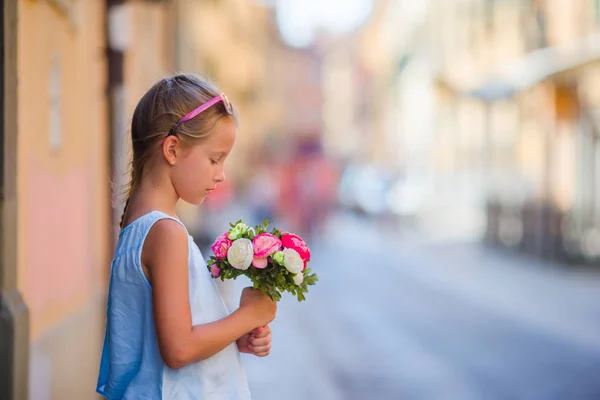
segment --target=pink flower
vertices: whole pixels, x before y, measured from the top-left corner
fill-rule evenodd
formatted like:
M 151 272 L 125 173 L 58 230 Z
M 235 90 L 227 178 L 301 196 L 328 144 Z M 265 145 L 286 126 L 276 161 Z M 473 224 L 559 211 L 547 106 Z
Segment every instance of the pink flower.
M 280 249 L 282 245 L 282 243 L 280 239 L 273 235 L 268 233 L 261 233 L 254 238 L 253 243 L 254 252 L 255 256 L 261 258 L 265 258 L 271 255 Z
M 253 257 L 252 264 L 253 266 L 259 269 L 263 269 L 267 267 L 268 263 L 268 259 L 266 257 L 264 258 L 260 258 L 256 256 Z
M 311 256 L 310 251 L 306 243 L 298 236 L 294 234 L 288 233 L 284 233 L 282 237 L 281 241 L 284 248 L 294 249 L 300 256 L 304 263 L 304 268 L 306 268 L 307 262 L 310 261 Z
M 268 233 L 263 233 L 256 236 L 253 241 L 254 255 L 252 264 L 257 268 L 262 269 L 267 266 L 267 257 L 268 257 L 280 249 L 282 245 L 282 243 L 280 239 L 273 235 Z
M 227 256 L 228 248 L 232 245 L 232 241 L 228 237 L 230 232 L 226 232 L 219 236 L 211 247 L 214 254 L 218 259 L 223 259 Z
M 210 271 L 212 276 L 216 278 L 217 277 L 218 277 L 220 272 L 220 268 L 215 265 L 212 265 Z

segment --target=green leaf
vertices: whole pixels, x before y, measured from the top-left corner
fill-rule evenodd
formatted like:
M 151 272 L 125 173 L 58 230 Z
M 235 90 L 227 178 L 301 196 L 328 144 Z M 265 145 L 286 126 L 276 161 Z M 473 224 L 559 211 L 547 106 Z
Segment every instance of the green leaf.
M 307 285 L 314 285 L 318 280 L 318 278 L 316 274 L 311 274 L 313 275 L 307 276 L 304 279 L 304 283 Z

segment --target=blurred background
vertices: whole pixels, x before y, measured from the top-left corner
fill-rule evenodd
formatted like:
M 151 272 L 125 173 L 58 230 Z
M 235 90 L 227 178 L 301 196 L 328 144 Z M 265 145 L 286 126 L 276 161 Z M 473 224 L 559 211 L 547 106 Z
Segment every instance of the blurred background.
M 181 204 L 178 211 L 206 256 L 213 239 L 239 218 L 254 224 L 267 218 L 307 239 L 313 254 L 311 265 L 321 278 L 302 304 L 285 296 L 273 325 L 273 354 L 263 359 L 243 356 L 254 398 L 263 400 L 412 399 L 600 399 L 600 0 L 2 0 L 2 75 L 0 300 L 0 399 L 93 399 L 103 336 L 108 276 L 122 210 L 122 190 L 128 179 L 128 126 L 137 101 L 156 80 L 177 71 L 199 73 L 212 79 L 230 97 L 241 117 L 237 140 L 227 166 L 227 181 L 200 207 Z M 244 281 L 219 284 L 228 303 L 234 308 Z

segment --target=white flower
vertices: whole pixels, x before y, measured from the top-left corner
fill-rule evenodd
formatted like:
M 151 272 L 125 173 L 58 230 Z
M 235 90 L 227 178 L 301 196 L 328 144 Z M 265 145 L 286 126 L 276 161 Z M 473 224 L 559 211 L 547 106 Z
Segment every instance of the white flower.
M 304 266 L 304 262 L 296 250 L 287 248 L 283 251 L 284 255 L 284 265 L 286 269 L 290 272 L 294 274 L 298 274 L 302 271 Z
M 228 250 L 227 255 L 227 259 L 232 266 L 237 269 L 245 270 L 251 265 L 254 255 L 252 243 L 249 239 L 242 238 L 234 241 Z
M 293 279 L 296 285 L 301 285 L 303 282 L 303 273 L 298 273 L 293 276 Z

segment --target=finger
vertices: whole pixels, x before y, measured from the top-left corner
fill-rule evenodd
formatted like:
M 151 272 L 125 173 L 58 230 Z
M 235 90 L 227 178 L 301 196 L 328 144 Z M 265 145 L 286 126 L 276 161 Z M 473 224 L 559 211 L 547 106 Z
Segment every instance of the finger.
M 249 346 L 254 353 L 261 353 L 267 351 L 269 351 L 271 347 L 270 343 L 268 344 L 257 346 Z
M 258 332 L 255 330 L 251 332 L 251 336 L 256 338 L 265 337 L 271 334 L 271 330 L 263 327 L 262 330 L 258 331 Z
M 252 352 L 256 355 L 259 356 L 264 356 L 269 354 L 270 352 L 271 346 L 269 345 L 265 346 L 255 347 L 251 347 Z
M 268 337 L 270 338 L 271 337 L 271 333 L 267 331 L 264 331 L 257 335 L 256 335 L 252 333 L 249 335 L 249 339 L 260 339 Z
M 269 335 L 267 336 L 258 338 L 254 337 L 250 337 L 249 339 L 249 343 L 253 346 L 257 347 L 259 346 L 263 346 L 271 343 L 271 336 Z
M 253 333 L 251 334 L 257 337 L 260 337 L 261 335 L 265 330 L 265 328 L 263 327 L 257 327 L 259 328 L 255 328 L 251 333 Z
M 258 357 L 265 357 L 271 354 L 271 349 L 268 350 L 259 352 L 255 352 L 254 355 Z

